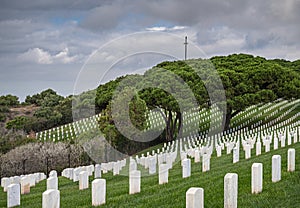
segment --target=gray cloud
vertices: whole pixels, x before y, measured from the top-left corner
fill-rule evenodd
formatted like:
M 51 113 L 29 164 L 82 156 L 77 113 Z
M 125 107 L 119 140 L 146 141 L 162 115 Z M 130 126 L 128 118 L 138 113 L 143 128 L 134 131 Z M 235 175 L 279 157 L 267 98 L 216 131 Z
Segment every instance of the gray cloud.
M 16 92 L 20 95 L 32 93 L 34 89 L 41 89 L 45 86 L 59 86 L 58 91 L 72 93 L 71 86 L 84 62 L 93 52 L 106 43 L 125 34 L 142 31 L 163 31 L 179 35 L 181 38 L 188 34 L 190 42 L 195 42 L 209 56 L 243 52 L 274 58 L 300 59 L 300 35 L 300 0 L 268 0 L 264 1 L 258 0 L 249 1 L 231 0 L 191 0 L 187 1 L 177 0 L 156 0 L 152 1 L 130 0 L 68 0 L 64 1 L 58 0 L 25 0 L 21 1 L 13 0 L 1 0 L 0 5 L 0 89 L 2 94 Z M 127 48 L 123 45 L 115 46 L 115 50 L 105 58 L 113 57 Z M 140 44 L 152 45 L 157 41 L 150 38 Z M 171 44 L 179 44 L 179 48 L 183 47 L 180 41 Z M 161 42 L 169 42 L 162 37 Z M 182 50 L 177 53 L 182 55 Z
M 98 31 L 111 29 L 116 27 L 118 24 L 124 12 L 122 5 L 118 4 L 114 4 L 116 5 L 104 5 L 100 7 L 97 7 L 93 9 L 88 13 L 86 18 L 85 18 L 81 24 L 82 27 L 89 29 L 93 31 Z

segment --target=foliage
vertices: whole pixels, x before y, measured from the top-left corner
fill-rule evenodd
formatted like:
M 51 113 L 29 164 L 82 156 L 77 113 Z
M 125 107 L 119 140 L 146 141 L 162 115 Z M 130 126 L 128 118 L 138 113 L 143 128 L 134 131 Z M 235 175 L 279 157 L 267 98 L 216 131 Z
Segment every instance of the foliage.
M 26 124 L 27 125 L 30 118 L 28 117 L 23 116 L 19 116 L 12 120 L 8 122 L 7 121 L 6 128 L 8 129 L 21 130 L 25 129 Z
M 58 105 L 54 107 L 54 111 L 55 111 L 60 115 L 60 119 L 59 124 L 62 125 L 73 122 L 72 110 L 72 106 L 73 96 L 69 96 L 67 97 L 61 101 L 60 101 Z
M 279 61 L 267 60 L 261 57 L 253 57 L 252 55 L 240 54 L 239 55 L 233 54 L 234 55 L 216 57 L 210 58 L 216 68 L 222 80 L 226 95 L 227 108 L 226 117 L 225 128 L 228 129 L 231 118 L 235 115 L 251 105 L 273 101 L 278 98 L 290 99 L 293 98 L 299 98 L 300 94 L 300 74 L 291 68 L 284 67 L 282 63 L 281 65 L 275 63 Z
M 108 105 L 101 113 L 99 124 L 100 131 L 104 134 L 106 139 L 112 147 L 125 154 L 131 155 L 151 145 L 158 141 L 149 142 L 141 142 L 136 139 L 140 137 L 139 131 L 128 131 L 128 126 L 133 125 L 136 129 L 141 130 L 146 128 L 147 113 L 147 109 L 145 101 L 140 98 L 130 87 L 124 89 L 118 96 L 118 97 L 113 100 L 115 107 L 114 118 L 113 120 L 112 104 L 112 100 Z M 127 118 L 126 110 L 124 110 L 124 107 L 127 97 L 134 94 L 132 101 L 131 99 L 128 104 L 129 106 L 129 115 L 130 119 Z M 118 129 L 114 122 L 120 122 L 118 125 Z M 124 132 L 120 133 L 120 130 Z M 123 136 L 126 135 L 127 137 Z
M 51 107 L 57 106 L 61 100 L 62 101 L 64 99 L 63 96 L 58 95 L 55 91 L 51 89 L 46 89 L 48 90 L 42 91 L 42 92 L 31 96 L 27 96 L 25 100 L 25 103 L 28 104 L 34 104 L 38 106 Z
M 32 142 L 35 142 L 35 139 L 26 137 L 22 131 L 9 131 L 2 129 L 1 128 L 0 137 L 0 153 L 4 154 L 16 147 L 19 146 Z
M 82 161 L 83 149 L 79 146 L 71 144 L 61 143 L 63 142 L 55 143 L 38 143 L 36 142 L 17 147 L 16 148 L 1 156 L 1 175 L 9 176 L 25 174 L 37 172 L 43 172 L 47 173 L 51 170 L 54 169 L 60 172 L 64 168 L 68 167 L 70 162 L 71 167 L 75 167 L 81 165 L 85 163 L 85 161 Z
M 0 122 L 4 122 L 6 119 L 6 115 L 4 113 L 0 113 Z
M 292 62 L 284 60 L 268 60 L 262 57 L 256 57 L 246 54 L 234 54 L 227 56 L 220 56 L 214 57 L 208 60 L 202 59 L 194 59 L 186 61 L 163 62 L 145 72 L 143 76 L 138 78 L 141 80 L 136 89 L 139 91 L 139 97 L 144 100 L 150 110 L 155 109 L 160 111 L 165 120 L 166 125 L 165 134 L 166 141 L 170 141 L 181 134 L 182 126 L 182 114 L 185 110 L 193 107 L 195 102 L 202 108 L 207 108 L 214 104 L 224 111 L 224 122 L 225 130 L 230 128 L 229 124 L 232 117 L 248 107 L 255 104 L 271 102 L 279 98 L 289 99 L 294 98 L 299 98 L 300 92 L 299 65 L 299 61 Z M 127 77 L 122 77 L 99 86 L 97 90 L 96 103 L 100 110 L 107 106 L 120 82 L 126 80 Z M 217 99 L 223 95 L 223 88 L 227 100 Z M 217 77 L 220 77 L 223 86 L 219 85 Z M 188 85 L 188 90 L 185 85 Z M 224 110 L 226 105 L 226 111 Z
M 8 94 L 10 95 L 0 96 L 0 106 L 16 106 L 20 104 L 19 102 L 19 98 L 16 96 L 12 95 Z
M 96 94 L 96 90 L 89 90 L 91 91 L 82 92 L 81 94 L 73 96 L 71 106 L 73 118 L 75 120 L 77 120 L 90 117 L 94 115 L 95 115 L 95 104 Z
M 39 106 L 36 111 L 30 112 L 34 115 L 18 116 L 13 118 L 6 123 L 6 128 L 16 130 L 23 130 L 27 133 L 32 131 L 37 132 L 57 126 L 73 122 L 72 115 L 72 96 L 67 97 L 65 98 L 58 94 L 54 91 L 51 88 L 40 93 L 36 94 L 32 96 L 27 96 L 24 104 L 29 105 Z M 0 114 L 0 118 L 3 122 L 7 116 Z M 4 111 L 6 107 L 2 106 L 0 109 Z
M 119 77 L 114 80 L 110 81 L 105 84 L 103 84 L 99 85 L 97 89 L 95 103 L 96 103 L 97 111 L 100 112 L 105 109 L 111 100 L 113 96 L 113 94 L 118 85 L 126 76 L 124 77 Z
M 203 104 L 207 102 L 207 94 L 203 83 L 200 78 L 189 65 L 182 61 L 178 61 L 174 62 L 164 62 L 145 72 L 144 78 L 140 84 L 142 89 L 140 93 L 141 98 L 145 100 L 149 109 L 156 109 L 160 111 L 166 123 L 165 136 L 167 141 L 171 141 L 177 136 L 181 137 L 182 125 L 182 112 L 186 111 L 197 106 L 197 102 Z M 153 87 L 146 87 L 151 86 Z

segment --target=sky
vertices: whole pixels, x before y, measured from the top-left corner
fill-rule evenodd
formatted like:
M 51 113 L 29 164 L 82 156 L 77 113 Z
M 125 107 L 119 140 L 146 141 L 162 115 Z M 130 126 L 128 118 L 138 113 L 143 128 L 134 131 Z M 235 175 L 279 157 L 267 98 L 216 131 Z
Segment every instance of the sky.
M 253 0 L 249 1 L 233 0 L 152 0 L 21 0 L 0 0 L 0 95 L 13 94 L 24 100 L 25 96 L 35 94 L 50 88 L 65 96 L 94 88 L 117 76 L 130 73 L 140 73 L 162 61 L 184 58 L 184 37 L 188 35 L 188 58 L 212 57 L 218 55 L 228 55 L 234 53 L 247 53 L 268 58 L 279 58 L 293 60 L 300 59 L 300 0 Z M 193 51 L 196 47 L 198 52 Z

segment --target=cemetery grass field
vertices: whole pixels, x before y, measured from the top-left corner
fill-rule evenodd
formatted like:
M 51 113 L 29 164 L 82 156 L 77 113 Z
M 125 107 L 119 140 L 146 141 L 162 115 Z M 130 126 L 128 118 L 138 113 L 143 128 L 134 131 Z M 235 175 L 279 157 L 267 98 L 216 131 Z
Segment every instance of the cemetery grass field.
M 265 153 L 263 147 L 261 156 L 255 156 L 255 147 L 252 151 L 252 157 L 246 161 L 244 158 L 244 151 L 240 150 L 240 161 L 234 165 L 232 162 L 232 154 L 226 155 L 226 150 L 223 151 L 221 157 L 217 158 L 215 150 L 211 159 L 211 170 L 203 174 L 201 162 L 195 164 L 192 158 L 192 172 L 191 177 L 183 179 L 180 162 L 174 163 L 173 169 L 169 170 L 169 184 L 158 185 L 158 175 L 150 176 L 143 176 L 143 172 L 144 168 L 138 167 L 142 170 L 141 187 L 141 193 L 129 195 L 129 177 L 124 175 L 114 176 L 110 172 L 101 176 L 106 179 L 106 204 L 100 207 L 117 207 L 143 207 L 147 208 L 154 207 L 185 207 L 185 193 L 191 187 L 200 187 L 204 189 L 205 207 L 223 207 L 224 175 L 229 172 L 238 174 L 238 207 L 247 208 L 261 208 L 266 207 L 295 208 L 300 206 L 300 143 L 296 143 L 274 151 L 271 143 L 271 152 Z M 91 207 L 91 184 L 93 177 L 89 178 L 89 189 L 83 190 L 78 190 L 78 182 L 74 182 L 63 177 L 59 177 L 59 186 L 61 201 L 61 207 L 65 208 L 74 207 Z M 42 207 L 42 194 L 46 189 L 46 180 L 44 180 L 31 189 L 30 194 L 25 195 L 21 195 L 21 207 L 28 208 L 38 208 Z M 258 162 L 263 163 L 263 191 L 259 194 L 251 194 L 251 167 L 254 162 Z M 282 174 L 281 181 L 274 183 L 271 182 L 271 157 L 276 154 L 281 155 L 281 164 Z M 296 151 L 296 172 L 287 172 L 287 150 L 294 147 Z M 0 195 L 0 207 L 6 207 L 6 194 L 1 188 Z M 127 167 L 122 172 L 126 172 Z

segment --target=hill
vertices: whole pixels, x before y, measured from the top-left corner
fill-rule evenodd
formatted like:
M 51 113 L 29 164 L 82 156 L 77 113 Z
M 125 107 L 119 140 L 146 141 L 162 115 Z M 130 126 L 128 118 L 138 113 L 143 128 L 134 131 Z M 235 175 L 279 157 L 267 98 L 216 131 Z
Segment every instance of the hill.
M 232 155 L 228 155 L 223 150 L 223 157 L 217 158 L 215 153 L 212 155 L 210 171 L 203 173 L 201 170 L 201 163 L 192 163 L 191 177 L 182 179 L 182 168 L 179 162 L 175 163 L 173 167 L 169 172 L 169 183 L 162 185 L 158 185 L 158 176 L 144 176 L 141 180 L 141 193 L 133 195 L 128 194 L 129 187 L 128 176 L 119 175 L 113 176 L 111 172 L 101 175 L 107 182 L 107 197 L 106 204 L 101 207 L 165 207 L 185 207 L 185 192 L 191 187 L 200 187 L 204 188 L 205 207 L 223 207 L 223 181 L 226 173 L 233 172 L 238 174 L 238 207 L 285 207 L 294 208 L 299 207 L 300 201 L 299 193 L 300 189 L 300 168 L 299 166 L 300 156 L 297 152 L 300 152 L 300 143 L 299 143 L 265 153 L 259 156 L 255 156 L 253 150 L 251 159 L 245 160 L 242 153 L 240 157 L 240 162 L 232 165 Z M 91 207 L 91 184 L 93 177 L 89 178 L 90 188 L 86 190 L 78 190 L 78 182 L 75 183 L 63 177 L 59 177 L 59 188 L 61 196 L 61 207 L 77 207 L 83 208 Z M 28 208 L 41 208 L 42 194 L 46 189 L 46 181 L 44 180 L 31 189 L 31 193 L 21 197 L 21 207 Z M 255 162 L 263 163 L 263 192 L 259 194 L 251 194 L 251 165 Z M 276 154 L 282 156 L 282 178 L 280 182 L 275 183 L 271 182 L 271 157 Z M 287 163 L 287 152 L 288 148 L 295 148 L 296 152 L 296 171 L 291 173 L 286 171 Z M 0 207 L 6 207 L 6 194 L 0 190 Z M 140 170 L 144 169 L 139 165 Z

